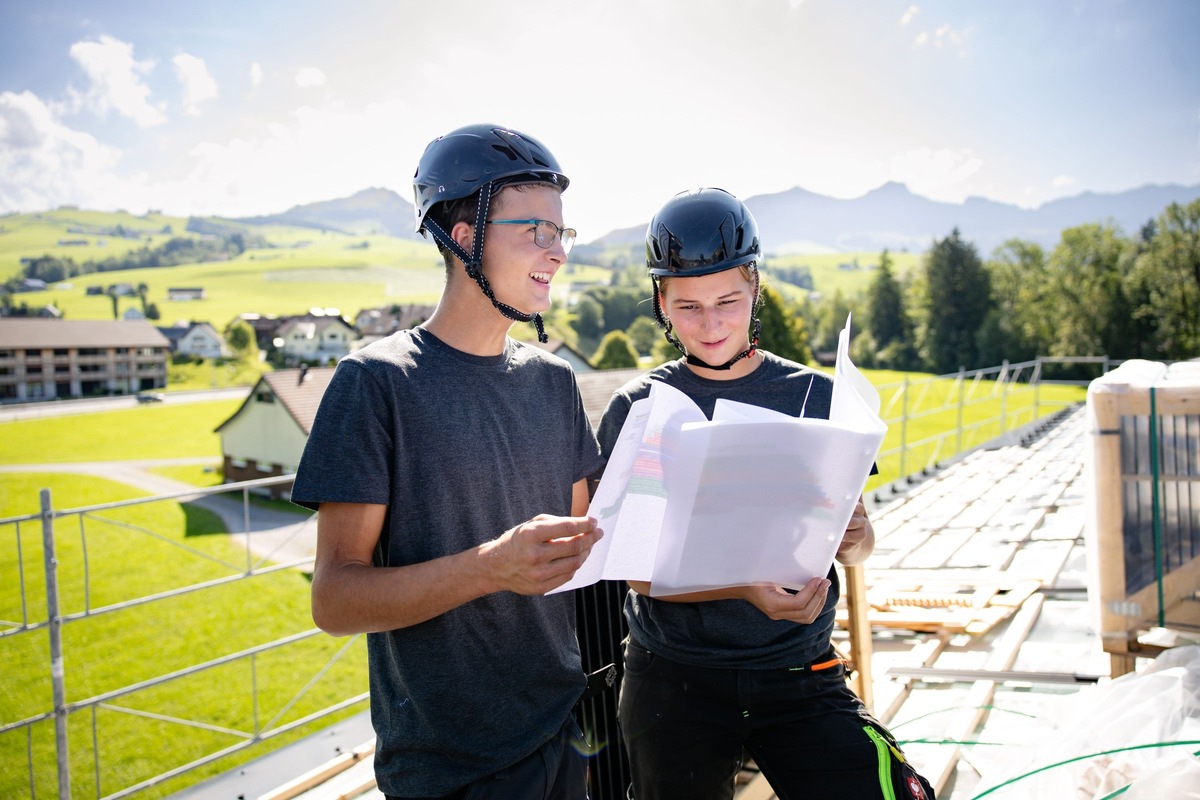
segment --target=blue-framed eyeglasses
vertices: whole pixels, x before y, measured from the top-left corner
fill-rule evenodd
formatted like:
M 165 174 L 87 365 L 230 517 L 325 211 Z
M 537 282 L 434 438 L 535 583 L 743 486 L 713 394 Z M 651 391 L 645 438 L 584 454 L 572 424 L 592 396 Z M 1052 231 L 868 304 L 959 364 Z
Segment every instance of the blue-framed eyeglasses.
M 577 235 L 576 229 L 560 227 L 551 221 L 542 219 L 503 219 L 501 220 L 487 220 L 488 224 L 521 225 L 529 225 L 534 226 L 534 241 L 537 246 L 547 249 L 551 247 L 556 239 L 561 240 L 565 252 L 570 253 Z

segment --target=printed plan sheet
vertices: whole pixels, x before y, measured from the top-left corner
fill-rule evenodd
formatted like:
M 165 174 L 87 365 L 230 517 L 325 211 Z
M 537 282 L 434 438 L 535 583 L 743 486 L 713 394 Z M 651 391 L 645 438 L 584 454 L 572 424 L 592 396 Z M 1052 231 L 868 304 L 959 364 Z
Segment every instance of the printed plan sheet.
M 878 415 L 879 395 L 849 359 L 850 318 L 840 335 L 829 420 L 798 418 L 747 404 L 718 399 L 711 422 L 685 394 L 665 384 L 654 384 L 649 396 L 633 403 L 588 512 L 606 533 L 572 580 L 555 591 L 579 588 L 603 579 L 649 581 L 655 597 L 760 582 L 799 590 L 810 578 L 826 576 L 887 429 Z

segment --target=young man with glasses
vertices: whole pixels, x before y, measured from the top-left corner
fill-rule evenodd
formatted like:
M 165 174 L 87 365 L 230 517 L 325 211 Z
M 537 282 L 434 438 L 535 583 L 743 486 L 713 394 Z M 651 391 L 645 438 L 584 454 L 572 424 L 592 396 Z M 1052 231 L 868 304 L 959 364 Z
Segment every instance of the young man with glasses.
M 506 335 L 513 321 L 532 321 L 544 338 L 540 313 L 550 306 L 550 282 L 565 262 L 576 232 L 562 225 L 561 193 L 569 183 L 552 155 L 533 137 L 497 126 L 472 124 L 430 143 L 413 177 L 418 230 L 435 238 L 447 266 L 446 288 L 432 317 L 416 329 L 401 331 L 342 359 L 322 400 L 294 485 L 292 500 L 319 511 L 317 550 L 312 583 L 313 620 L 334 636 L 367 632 L 377 783 L 388 798 L 502 798 L 531 796 L 576 800 L 586 797 L 586 762 L 572 711 L 586 684 L 576 637 L 573 594 L 544 594 L 571 578 L 602 533 L 587 516 L 586 477 L 600 466 L 599 452 L 569 364 Z

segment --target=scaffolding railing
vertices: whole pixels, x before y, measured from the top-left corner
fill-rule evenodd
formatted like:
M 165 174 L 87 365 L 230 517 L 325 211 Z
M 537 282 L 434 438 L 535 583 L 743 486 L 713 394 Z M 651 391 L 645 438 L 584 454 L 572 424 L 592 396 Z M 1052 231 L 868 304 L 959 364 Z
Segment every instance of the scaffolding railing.
M 285 734 L 315 732 L 319 721 L 366 708 L 367 692 L 329 698 L 315 690 L 332 670 L 365 664 L 363 637 L 334 641 L 313 626 L 309 615 L 266 626 L 252 603 L 239 601 L 267 581 L 296 579 L 295 572 L 311 573 L 312 555 L 297 555 L 297 541 L 312 540 L 315 515 L 279 510 L 255 493 L 291 483 L 293 476 L 281 476 L 74 508 L 55 508 L 50 489 L 41 489 L 39 513 L 0 520 L 0 582 L 10 587 L 0 593 L 0 652 L 8 707 L 26 711 L 16 719 L 0 719 L 0 793 L 4 796 L 92 796 L 104 800 L 128 797 Z M 187 619 L 177 619 L 184 597 L 193 611 L 215 594 L 224 615 L 215 639 L 230 631 L 228 641 L 258 637 L 260 628 L 289 630 L 224 652 L 209 634 L 196 648 L 213 647 L 209 653 L 181 647 L 190 662 L 156 670 L 171 636 L 186 636 Z M 158 520 L 163 503 L 193 511 L 203 508 L 227 521 L 223 527 L 241 532 L 226 534 L 244 553 L 210 544 L 211 538 L 148 526 L 143 519 Z M 120 574 L 122 551 L 162 565 L 169 557 L 183 566 L 182 574 L 197 579 L 164 586 L 158 579 Z M 225 681 L 248 670 L 248 685 L 221 692 L 221 709 L 179 701 L 197 681 Z M 103 657 L 133 659 L 137 679 L 116 684 L 89 674 L 89 665 Z M 108 637 L 148 648 L 137 654 L 117 653 L 90 640 L 103 618 Z M 149 620 L 171 623 L 140 638 L 128 630 Z M 154 730 L 153 741 L 129 735 L 130 718 Z M 36 666 L 37 642 L 43 632 L 48 637 L 48 661 Z M 287 680 L 277 682 L 268 676 L 283 659 L 289 663 Z M 110 743 L 123 742 L 129 751 L 117 753 Z M 49 683 L 48 706 L 37 707 Z M 229 591 L 238 592 L 239 602 L 229 603 Z M 40 527 L 36 540 L 25 532 Z
M 919 378 L 906 377 L 901 381 L 876 386 L 881 398 L 880 415 L 890 432 L 877 456 L 879 474 L 867 483 L 881 501 L 884 497 L 880 489 L 896 491 L 904 483 L 912 483 L 971 451 L 1009 436 L 1019 437 L 1018 432 L 1055 413 L 1063 413 L 1079 403 L 1055 401 L 1043 397 L 1045 365 L 1099 365 L 1099 375 L 1109 372 L 1115 362 L 1105 356 L 1087 357 L 1040 357 L 1026 362 L 1004 362 L 998 366 Z M 1090 380 L 1053 381 L 1086 387 Z

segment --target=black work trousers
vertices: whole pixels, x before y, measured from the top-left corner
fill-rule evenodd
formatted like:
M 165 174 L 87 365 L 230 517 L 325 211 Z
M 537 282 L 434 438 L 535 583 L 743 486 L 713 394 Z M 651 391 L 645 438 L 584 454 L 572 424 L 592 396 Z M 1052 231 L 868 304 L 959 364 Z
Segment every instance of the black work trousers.
M 745 750 L 781 800 L 838 797 L 871 799 L 934 800 L 931 786 L 908 765 L 891 735 L 872 717 L 846 684 L 844 666 L 834 651 L 811 664 L 781 669 L 724 669 L 683 665 L 652 654 L 632 639 L 627 642 L 618 714 L 633 776 L 633 800 L 731 800 Z

